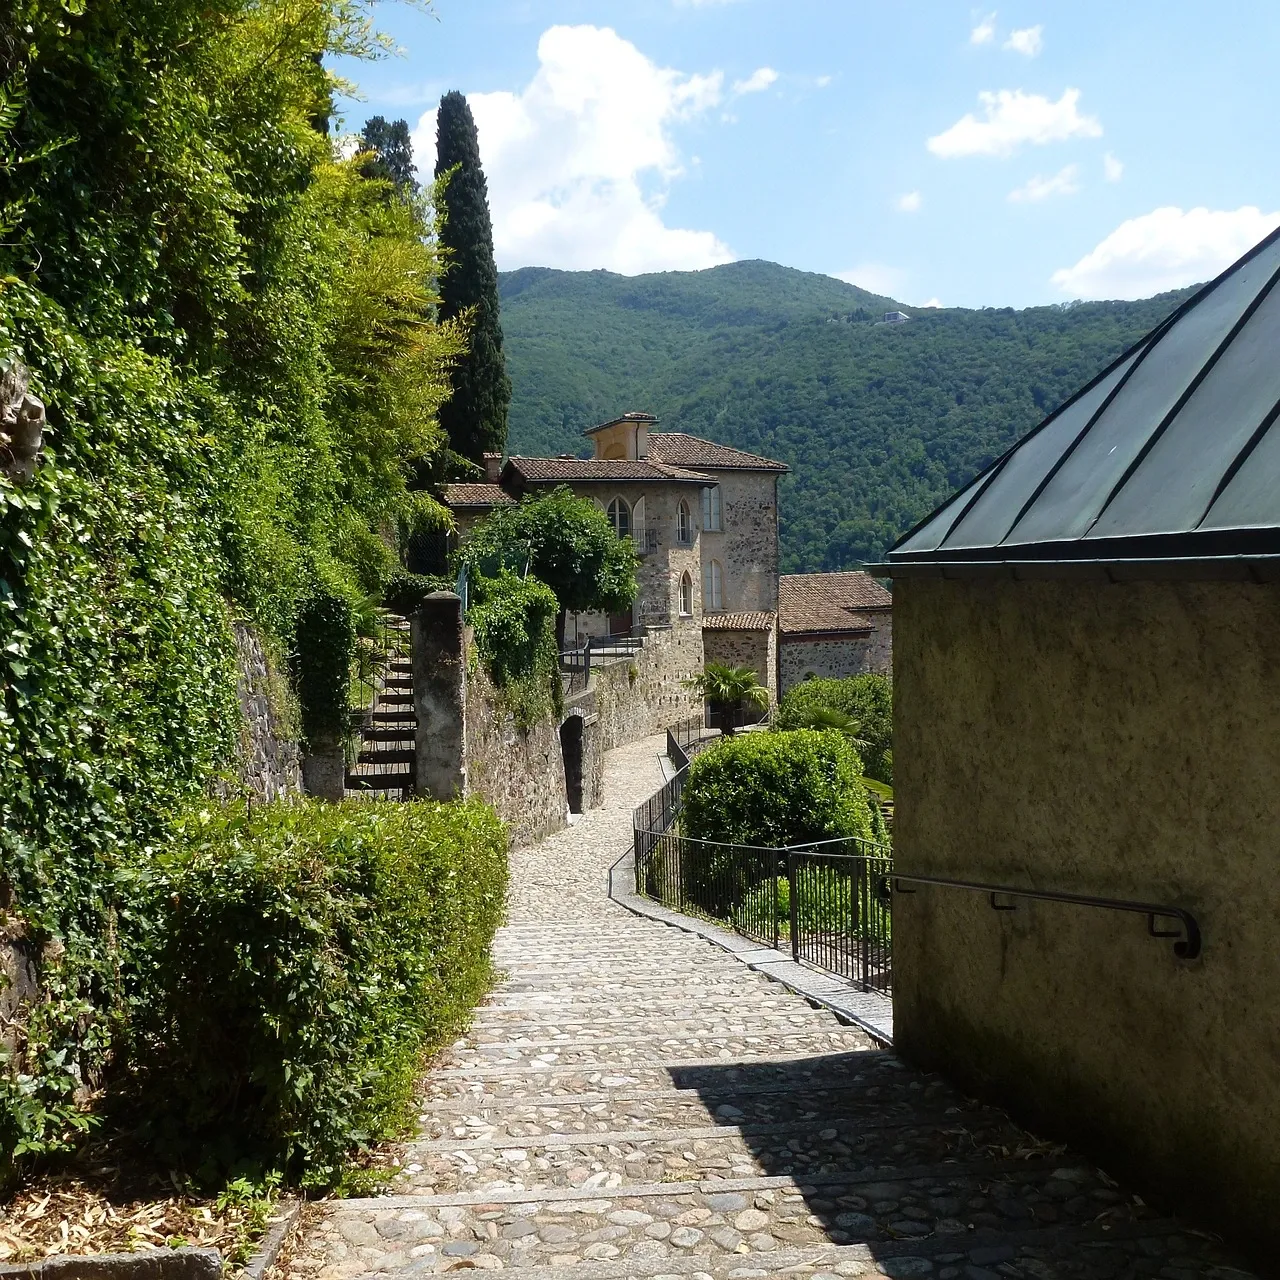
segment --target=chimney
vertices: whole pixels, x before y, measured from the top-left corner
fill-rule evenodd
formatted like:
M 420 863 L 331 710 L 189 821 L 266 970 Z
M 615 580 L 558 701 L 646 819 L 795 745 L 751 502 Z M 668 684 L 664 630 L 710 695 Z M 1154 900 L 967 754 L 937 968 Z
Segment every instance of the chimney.
M 486 482 L 493 484 L 498 483 L 502 465 L 502 454 L 495 452 L 486 452 L 482 454 Z

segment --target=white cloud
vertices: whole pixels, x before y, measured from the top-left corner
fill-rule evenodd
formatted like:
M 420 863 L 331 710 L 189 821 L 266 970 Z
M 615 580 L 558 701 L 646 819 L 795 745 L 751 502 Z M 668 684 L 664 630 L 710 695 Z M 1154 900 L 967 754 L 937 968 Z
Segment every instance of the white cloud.
M 735 81 L 732 87 L 734 95 L 741 95 L 765 91 L 779 79 L 779 73 L 771 67 L 764 66 L 757 69 L 746 79 Z
M 1016 52 L 1029 58 L 1033 58 L 1039 54 L 1043 47 L 1043 25 L 1036 25 L 1031 27 L 1013 30 L 1002 47 L 1008 51 Z
M 995 35 L 995 21 L 997 14 L 993 12 L 980 19 L 970 33 L 970 43 L 974 45 L 983 45 L 993 42 Z
M 900 269 L 881 263 L 868 262 L 835 274 L 837 278 L 873 293 L 890 297 L 895 296 L 896 291 L 901 288 L 905 280 L 905 272 Z
M 899 196 L 894 203 L 897 210 L 901 212 L 912 213 L 919 211 L 922 205 L 922 197 L 920 191 L 912 191 Z
M 1211 279 L 1280 224 L 1280 211 L 1263 213 L 1254 205 L 1231 211 L 1212 211 L 1203 207 L 1185 211 L 1177 207 L 1164 207 L 1124 222 L 1077 263 L 1054 273 L 1051 282 L 1067 295 L 1078 298 L 1135 299 Z
M 1103 157 L 1104 173 L 1106 180 L 1111 183 L 1117 183 L 1123 178 L 1124 164 L 1110 152 L 1106 152 Z
M 980 119 L 972 113 L 967 114 L 944 132 L 928 139 L 927 148 L 942 159 L 978 155 L 1009 157 L 1025 144 L 1042 145 L 1075 137 L 1096 137 L 1102 134 L 1102 126 L 1095 117 L 1080 115 L 1077 106 L 1081 91 L 1068 87 L 1057 102 L 1018 90 L 979 93 L 984 118 Z
M 1078 164 L 1069 164 L 1051 177 L 1033 176 L 1026 184 L 1009 192 L 1008 199 L 1015 203 L 1031 203 L 1043 201 L 1053 196 L 1074 194 L 1080 190 L 1079 179 L 1080 168 Z
M 919 305 L 920 309 L 943 308 L 943 303 L 937 297 L 933 297 Z
M 815 81 L 816 87 L 820 88 L 824 88 L 830 85 L 833 80 L 833 75 L 825 74 L 817 77 Z
M 670 127 L 719 106 L 723 98 L 723 74 L 690 75 L 660 67 L 609 28 L 552 26 L 538 40 L 539 70 L 523 91 L 472 94 L 467 97 L 477 123 L 482 160 L 487 178 L 497 260 L 500 266 L 543 265 L 571 269 L 605 268 L 623 273 L 703 268 L 732 260 L 734 255 L 712 231 L 668 227 L 661 216 L 667 190 L 682 171 L 681 158 Z M 414 149 L 424 164 L 435 151 L 435 112 L 423 114 L 414 133 Z

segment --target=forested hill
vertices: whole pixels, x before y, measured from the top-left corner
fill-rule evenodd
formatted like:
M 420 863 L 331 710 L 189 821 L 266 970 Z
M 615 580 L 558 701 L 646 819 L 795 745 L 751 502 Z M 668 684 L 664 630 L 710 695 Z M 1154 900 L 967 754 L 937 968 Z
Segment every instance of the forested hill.
M 1142 300 L 1015 309 L 917 310 L 827 277 L 754 260 L 701 271 L 634 276 L 527 268 L 500 277 L 507 364 L 514 383 L 509 450 L 537 454 L 585 451 L 582 429 L 631 409 L 651 410 L 666 428 L 687 431 L 785 461 L 795 473 L 783 480 L 781 504 L 783 567 L 787 571 L 847 568 L 880 556 L 891 542 L 1165 316 L 1189 291 Z M 885 311 L 897 309 L 913 317 L 907 324 L 877 324 Z

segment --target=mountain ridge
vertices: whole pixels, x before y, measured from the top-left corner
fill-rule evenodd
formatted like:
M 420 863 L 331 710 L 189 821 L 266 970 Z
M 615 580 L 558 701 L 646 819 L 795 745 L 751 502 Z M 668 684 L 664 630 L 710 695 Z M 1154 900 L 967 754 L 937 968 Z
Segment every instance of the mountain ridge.
M 786 572 L 850 568 L 881 556 L 887 546 L 1168 314 L 1192 289 L 1134 302 L 1069 303 L 1032 308 L 919 308 L 829 277 L 753 258 L 694 272 L 668 272 L 637 276 L 531 267 L 499 275 L 505 342 L 513 389 L 509 449 L 524 453 L 584 453 L 583 429 L 633 408 L 654 412 L 662 425 L 776 458 L 793 468 L 780 484 L 781 561 Z M 886 310 L 911 316 L 906 324 L 880 324 Z

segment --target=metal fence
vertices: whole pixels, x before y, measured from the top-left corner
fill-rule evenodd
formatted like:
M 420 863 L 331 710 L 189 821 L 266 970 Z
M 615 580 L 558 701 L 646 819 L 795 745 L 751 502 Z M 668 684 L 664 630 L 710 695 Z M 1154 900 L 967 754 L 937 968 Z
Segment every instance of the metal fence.
M 672 909 L 727 924 L 743 936 L 773 948 L 788 940 L 793 958 L 840 975 L 868 990 L 887 991 L 891 988 L 891 904 L 892 860 L 885 846 L 854 838 L 786 848 L 748 846 L 688 838 L 673 830 L 685 779 L 683 770 L 635 813 L 635 891 Z
M 565 680 L 565 693 L 570 694 L 588 687 L 593 661 L 631 656 L 643 647 L 643 634 L 639 628 L 633 628 L 630 632 L 603 636 L 588 636 L 581 645 L 567 646 L 560 651 L 560 668 Z

